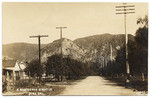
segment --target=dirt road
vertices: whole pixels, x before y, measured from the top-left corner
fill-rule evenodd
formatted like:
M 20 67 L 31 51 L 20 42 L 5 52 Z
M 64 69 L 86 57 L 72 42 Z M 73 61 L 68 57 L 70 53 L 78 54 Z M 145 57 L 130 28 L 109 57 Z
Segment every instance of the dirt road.
M 106 80 L 103 78 L 99 76 L 90 76 L 86 78 L 76 83 L 77 84 L 67 86 L 66 89 L 59 95 L 137 95 L 137 92 L 132 92 L 134 91 L 130 89 L 126 89 L 125 87 L 118 86 L 114 83 L 112 83 L 108 80 Z

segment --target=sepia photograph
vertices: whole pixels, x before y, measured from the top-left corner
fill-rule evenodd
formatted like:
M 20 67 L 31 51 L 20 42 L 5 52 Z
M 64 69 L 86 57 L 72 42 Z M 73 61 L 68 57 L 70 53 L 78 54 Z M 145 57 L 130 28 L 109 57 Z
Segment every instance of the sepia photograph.
M 116 95 L 115 96 L 148 96 L 148 17 L 149 19 L 148 10 L 148 2 L 2 2 L 2 70 L 2 87 L 1 91 L 3 96 L 82 96 L 80 95 L 89 96 L 93 95 L 96 96 Z

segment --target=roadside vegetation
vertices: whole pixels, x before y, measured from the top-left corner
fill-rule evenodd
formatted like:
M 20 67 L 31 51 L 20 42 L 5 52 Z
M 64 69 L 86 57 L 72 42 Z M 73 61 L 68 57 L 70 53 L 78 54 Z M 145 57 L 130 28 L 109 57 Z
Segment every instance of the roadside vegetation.
M 136 89 L 139 90 L 148 90 L 148 16 L 145 16 L 145 18 L 140 18 L 137 20 L 137 24 L 140 25 L 140 26 L 137 31 L 136 30 L 135 36 L 133 40 L 129 39 L 131 38 L 129 36 L 128 45 L 128 62 L 130 67 L 131 81 L 131 86 Z M 119 82 L 125 83 L 126 75 L 126 62 L 125 47 L 121 47 L 121 49 L 117 51 L 117 55 L 115 59 L 115 61 L 109 62 L 107 67 L 101 68 L 100 71 L 99 75 L 102 75 L 114 81 Z

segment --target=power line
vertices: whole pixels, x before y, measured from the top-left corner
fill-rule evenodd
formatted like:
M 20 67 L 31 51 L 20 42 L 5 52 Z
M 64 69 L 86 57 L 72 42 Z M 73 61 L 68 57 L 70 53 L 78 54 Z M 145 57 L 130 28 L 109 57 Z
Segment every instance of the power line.
M 126 83 L 129 83 L 130 81 L 130 69 L 128 61 L 128 45 L 127 47 L 128 41 L 128 35 L 126 29 L 126 15 L 129 14 L 135 13 L 135 9 L 133 8 L 136 6 L 132 5 L 127 5 L 127 3 L 123 3 L 123 5 L 121 6 L 116 6 L 116 9 L 117 13 L 115 14 L 124 14 L 124 21 L 125 35 L 125 42 L 126 56 L 126 68 L 127 74 Z
M 62 59 L 62 29 L 66 29 L 68 27 L 56 27 L 56 29 L 60 29 L 60 34 L 61 46 L 61 65 L 62 69 L 61 76 L 61 82 L 63 78 L 63 72 Z
M 60 33 L 61 45 L 61 56 L 62 54 L 62 29 L 68 28 L 66 27 L 56 27 L 56 29 L 60 29 Z
M 41 67 L 41 51 L 40 46 L 41 48 L 40 43 L 40 38 L 43 37 L 48 37 L 48 35 L 39 35 L 37 36 L 29 36 L 29 38 L 38 38 L 39 51 L 39 64 Z M 41 78 L 40 76 L 39 79 L 39 83 L 41 79 Z

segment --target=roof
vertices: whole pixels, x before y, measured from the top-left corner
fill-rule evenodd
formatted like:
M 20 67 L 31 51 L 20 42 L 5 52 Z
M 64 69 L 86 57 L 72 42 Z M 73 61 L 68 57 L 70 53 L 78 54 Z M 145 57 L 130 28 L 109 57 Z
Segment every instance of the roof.
M 22 70 L 24 70 L 26 67 L 26 63 L 22 62 L 19 64 L 19 68 Z
M 15 65 L 17 61 L 18 60 L 3 60 L 2 63 L 3 68 L 11 67 L 15 67 Z

